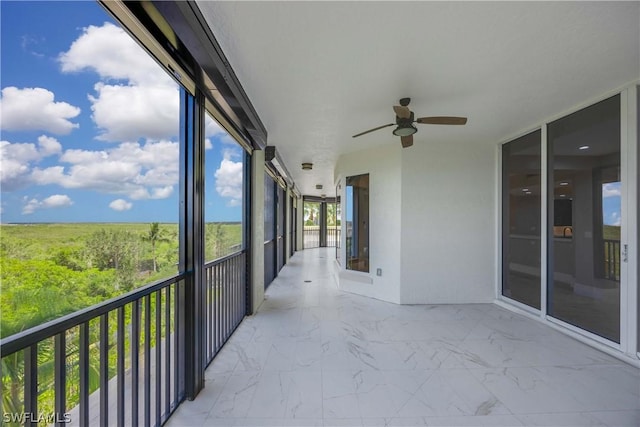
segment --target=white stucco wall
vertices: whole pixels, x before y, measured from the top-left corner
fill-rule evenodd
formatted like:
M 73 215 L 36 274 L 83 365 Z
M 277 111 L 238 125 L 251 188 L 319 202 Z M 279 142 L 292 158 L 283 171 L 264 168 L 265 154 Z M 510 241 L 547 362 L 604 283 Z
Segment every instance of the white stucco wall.
M 411 304 L 492 302 L 495 296 L 495 248 L 496 244 L 495 213 L 495 191 L 496 167 L 495 146 L 475 141 L 462 141 L 446 144 L 427 138 L 402 151 L 401 258 L 402 283 L 401 290 L 401 303 Z
M 338 281 L 340 288 L 346 291 L 400 304 L 400 285 L 401 281 L 400 266 L 400 253 L 401 219 L 400 214 L 401 192 L 401 151 L 394 144 L 385 146 L 364 151 L 356 152 L 341 156 L 336 165 L 336 182 L 341 179 L 342 187 L 341 192 L 343 219 L 344 225 L 345 199 L 345 177 L 368 173 L 370 181 L 370 216 L 369 220 L 370 226 L 370 273 L 365 273 L 346 271 L 343 266 L 339 268 Z M 343 261 L 345 244 L 343 227 L 342 241 Z M 364 283 L 358 280 L 350 280 L 349 277 L 367 280 L 372 283 Z M 382 269 L 382 275 L 377 277 L 376 272 L 378 268 Z

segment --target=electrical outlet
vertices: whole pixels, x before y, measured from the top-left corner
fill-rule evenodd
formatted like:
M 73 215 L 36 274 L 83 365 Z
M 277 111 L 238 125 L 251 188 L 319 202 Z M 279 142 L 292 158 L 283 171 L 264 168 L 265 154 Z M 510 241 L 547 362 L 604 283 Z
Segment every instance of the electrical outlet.
M 376 273 L 377 276 L 382 276 L 382 270 L 381 268 L 377 268 Z

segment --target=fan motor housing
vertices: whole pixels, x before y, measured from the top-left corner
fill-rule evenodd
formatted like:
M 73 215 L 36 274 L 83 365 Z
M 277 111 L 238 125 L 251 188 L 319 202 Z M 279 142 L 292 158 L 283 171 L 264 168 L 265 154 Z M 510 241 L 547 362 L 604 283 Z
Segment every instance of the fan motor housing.
M 396 124 L 400 127 L 405 127 L 412 126 L 412 125 L 414 121 L 414 112 L 411 111 L 410 114 L 409 118 L 401 118 L 397 116 L 396 117 Z

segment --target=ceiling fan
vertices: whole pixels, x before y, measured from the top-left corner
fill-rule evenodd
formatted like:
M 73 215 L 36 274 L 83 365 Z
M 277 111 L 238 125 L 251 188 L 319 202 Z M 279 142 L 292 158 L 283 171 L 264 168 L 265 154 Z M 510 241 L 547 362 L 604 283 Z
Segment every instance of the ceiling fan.
M 403 98 L 399 100 L 399 105 L 393 106 L 396 116 L 396 122 L 384 125 L 353 135 L 353 138 L 391 126 L 397 125 L 397 128 L 393 130 L 393 134 L 401 137 L 401 142 L 403 149 L 413 145 L 413 135 L 417 130 L 413 123 L 426 124 L 451 125 L 464 125 L 467 121 L 467 117 L 440 116 L 428 117 L 423 117 L 414 119 L 414 113 L 408 108 L 411 98 Z

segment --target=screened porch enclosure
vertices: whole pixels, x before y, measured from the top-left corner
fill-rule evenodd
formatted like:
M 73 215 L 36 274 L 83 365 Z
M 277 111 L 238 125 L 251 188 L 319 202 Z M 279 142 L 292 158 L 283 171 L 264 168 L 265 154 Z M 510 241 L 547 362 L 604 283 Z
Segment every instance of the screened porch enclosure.
M 640 10 L 637 4 L 505 3 L 503 20 L 499 4 L 405 4 L 402 13 L 388 3 L 312 2 L 98 1 L 176 85 L 178 134 L 177 247 L 171 275 L 1 340 L 3 412 L 11 415 L 10 425 L 37 425 L 39 413 L 55 425 L 526 425 L 640 425 L 640 342 L 638 268 L 640 74 L 628 75 L 636 59 L 640 28 L 627 17 Z M 430 88 L 407 74 L 406 83 L 416 87 L 411 107 L 424 114 L 466 114 L 470 119 L 467 127 L 421 127 L 413 147 L 403 148 L 391 129 L 353 140 L 356 130 L 391 120 L 402 88 L 387 84 L 408 68 L 434 79 Z M 417 24 L 400 35 L 431 52 L 428 63 L 420 49 L 381 49 L 377 54 L 354 47 L 398 45 L 390 24 Z M 434 37 L 449 30 L 468 41 L 456 47 L 474 66 L 460 67 L 450 39 Z M 240 211 L 241 217 L 212 218 L 215 205 Z M 409 62 L 401 70 L 388 56 L 392 50 Z M 463 73 L 471 71 L 487 85 L 479 87 Z M 269 140 L 283 156 L 266 156 Z M 524 41 L 544 57 L 521 52 Z M 155 247 L 147 269 L 157 270 Z M 612 60 L 605 67 L 590 57 Z M 612 78 L 597 78 L 610 68 Z M 124 200 L 115 207 L 132 209 Z
M 303 221 L 303 248 L 307 249 L 319 247 L 339 247 L 340 243 L 341 227 L 341 221 L 339 207 L 335 197 L 327 198 L 317 198 L 306 196 L 303 199 L 304 212 Z

